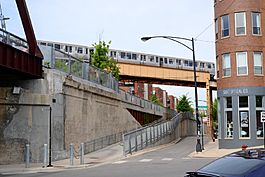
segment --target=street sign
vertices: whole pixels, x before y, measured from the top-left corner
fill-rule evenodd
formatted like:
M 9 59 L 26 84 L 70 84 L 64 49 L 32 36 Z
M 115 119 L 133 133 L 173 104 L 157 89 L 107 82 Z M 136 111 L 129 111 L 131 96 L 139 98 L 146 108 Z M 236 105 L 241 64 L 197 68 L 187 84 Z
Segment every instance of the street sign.
M 263 123 L 265 123 L 265 112 L 261 112 L 261 117 L 260 121 Z
M 208 106 L 198 106 L 198 109 L 208 109 Z

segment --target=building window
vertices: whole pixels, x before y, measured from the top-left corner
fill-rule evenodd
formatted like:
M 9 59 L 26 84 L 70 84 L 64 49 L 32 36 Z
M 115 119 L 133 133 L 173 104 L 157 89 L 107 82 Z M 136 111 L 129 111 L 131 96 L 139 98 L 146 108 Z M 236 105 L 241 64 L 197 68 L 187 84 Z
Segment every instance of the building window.
M 229 16 L 227 15 L 225 15 L 221 17 L 221 23 L 222 33 L 222 37 L 228 37 L 229 35 Z
M 249 132 L 250 134 L 249 127 L 249 115 L 248 100 L 248 96 L 239 96 L 239 123 L 240 137 L 248 138 L 250 137 Z
M 261 121 L 261 111 L 262 113 L 264 109 L 263 108 L 263 96 L 256 96 L 256 133 L 257 137 L 263 137 L 264 133 L 263 135 L 263 123 Z
M 246 33 L 246 21 L 245 12 L 241 12 L 239 13 L 235 13 L 235 34 L 238 35 L 245 35 Z
M 223 54 L 222 57 L 222 61 L 223 75 L 224 77 L 228 77 L 231 76 L 231 71 L 230 58 L 230 54 Z
M 218 38 L 218 19 L 215 19 L 215 35 L 217 41 Z
M 260 35 L 261 33 L 261 18 L 260 13 L 256 12 L 253 12 L 252 15 L 252 33 L 255 35 Z
M 233 138 L 233 124 L 232 109 L 232 97 L 226 97 L 224 100 L 225 110 L 224 108 L 225 112 L 225 133 L 226 131 L 225 137 L 228 138 Z
M 236 54 L 237 70 L 237 75 L 246 75 L 248 74 L 247 59 L 247 52 L 237 52 Z
M 254 57 L 253 55 L 254 59 L 254 74 L 257 75 L 261 75 L 263 74 L 262 63 L 262 59 L 263 55 L 262 57 L 262 52 L 254 52 Z

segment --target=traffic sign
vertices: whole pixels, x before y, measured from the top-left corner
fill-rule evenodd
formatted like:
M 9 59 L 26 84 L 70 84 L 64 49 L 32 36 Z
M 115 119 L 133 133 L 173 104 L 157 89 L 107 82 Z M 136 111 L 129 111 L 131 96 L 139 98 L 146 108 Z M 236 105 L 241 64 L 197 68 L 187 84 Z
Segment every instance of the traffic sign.
M 198 109 L 208 109 L 208 106 L 198 106 Z
M 261 119 L 260 119 L 262 123 L 265 123 L 265 112 L 261 112 Z

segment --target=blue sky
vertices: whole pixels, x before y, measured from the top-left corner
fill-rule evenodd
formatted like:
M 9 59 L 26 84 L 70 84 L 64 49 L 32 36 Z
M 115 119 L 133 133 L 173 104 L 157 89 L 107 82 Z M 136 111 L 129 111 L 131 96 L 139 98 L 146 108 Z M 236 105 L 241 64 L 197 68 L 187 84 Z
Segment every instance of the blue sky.
M 26 0 L 37 39 L 87 45 L 89 46 L 101 39 L 107 41 L 112 40 L 111 48 L 171 56 L 180 57 L 191 58 L 192 54 L 189 50 L 182 46 L 167 40 L 159 39 L 154 39 L 144 43 L 139 39 L 144 36 L 161 35 L 169 35 L 189 38 L 196 37 L 209 26 L 209 27 L 203 34 L 199 36 L 195 44 L 196 54 L 196 59 L 215 62 L 214 29 L 213 21 L 214 17 L 213 0 L 41 0 Z M 1 0 L 4 15 L 11 18 L 7 23 L 7 30 L 23 37 L 24 34 L 15 4 L 15 0 Z M 193 100 L 194 88 L 173 87 L 164 86 L 163 89 L 165 89 L 171 94 L 178 96 L 187 93 Z M 205 100 L 205 93 L 204 89 L 199 89 L 199 99 Z M 199 40 L 208 41 L 213 42 L 203 42 Z

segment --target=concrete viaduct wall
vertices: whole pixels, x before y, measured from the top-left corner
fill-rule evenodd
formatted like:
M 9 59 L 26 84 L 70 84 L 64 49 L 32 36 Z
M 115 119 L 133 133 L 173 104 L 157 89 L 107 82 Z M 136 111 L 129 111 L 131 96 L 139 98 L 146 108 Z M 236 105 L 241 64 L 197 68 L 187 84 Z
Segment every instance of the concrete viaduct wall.
M 151 111 L 136 104 L 129 104 L 128 101 L 124 100 L 120 94 L 102 86 L 86 81 L 68 76 L 64 73 L 54 70 L 45 69 L 44 75 L 44 79 L 35 80 L 0 82 L 0 164 L 21 163 L 24 161 L 25 144 L 30 143 L 31 162 L 41 162 L 43 159 L 43 145 L 48 144 L 50 108 L 52 108 L 52 125 L 52 154 L 53 160 L 58 160 L 66 157 L 68 148 L 70 143 L 78 145 L 82 142 L 86 142 L 101 137 L 121 132 L 128 131 L 141 126 L 126 109 L 126 105 L 129 105 L 131 109 L 139 110 L 143 112 L 151 112 L 156 115 L 164 115 L 165 109 L 162 108 L 157 111 Z M 51 101 L 55 99 L 55 104 Z

